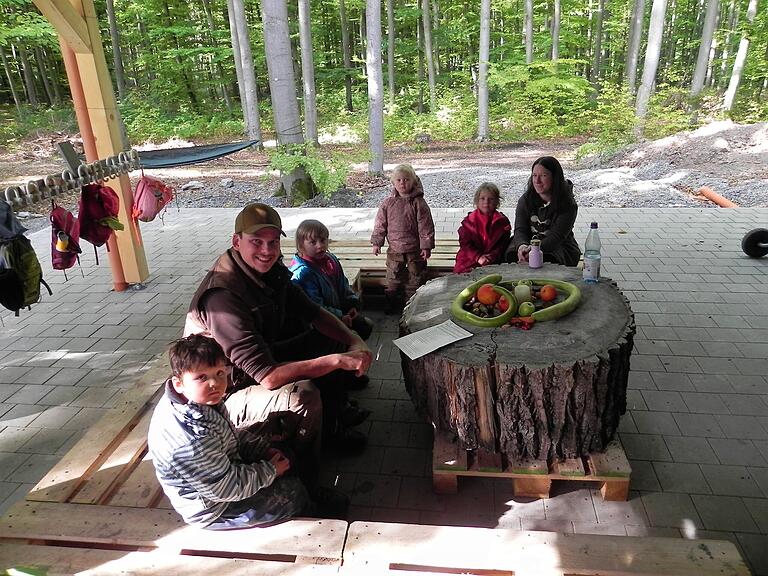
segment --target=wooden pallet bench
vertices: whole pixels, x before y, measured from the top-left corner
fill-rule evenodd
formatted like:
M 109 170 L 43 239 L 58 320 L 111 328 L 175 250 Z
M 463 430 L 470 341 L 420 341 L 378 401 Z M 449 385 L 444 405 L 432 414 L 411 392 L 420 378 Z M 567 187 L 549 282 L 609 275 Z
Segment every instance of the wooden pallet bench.
M 617 440 L 612 441 L 603 453 L 595 453 L 583 458 L 547 462 L 539 461 L 509 462 L 499 454 L 495 454 L 480 450 L 464 450 L 458 443 L 449 441 L 444 435 L 435 434 L 433 449 L 433 486 L 436 492 L 445 494 L 458 492 L 458 476 L 480 476 L 512 479 L 515 496 L 538 498 L 548 498 L 553 481 L 575 481 L 599 483 L 604 501 L 628 500 L 631 468 L 621 445 Z
M 21 564 L 49 567 L 49 574 L 88 570 L 94 573 L 184 573 L 210 568 L 216 573 L 303 574 L 318 573 L 312 566 L 340 566 L 347 522 L 338 520 L 296 519 L 265 528 L 219 532 L 187 526 L 170 505 L 156 479 L 151 461 L 147 457 L 147 432 L 153 409 L 162 392 L 162 383 L 169 372 L 166 359 L 159 359 L 134 387 L 125 393 L 120 403 L 101 419 L 28 494 L 25 500 L 12 507 L 0 521 L 0 569 Z
M 386 246 L 382 250 L 382 254 L 378 256 L 372 255 L 372 248 L 368 239 L 353 240 L 347 239 L 335 240 L 331 239 L 329 248 L 341 261 L 346 276 L 354 290 L 362 291 L 372 287 L 383 287 L 385 283 L 386 261 Z M 458 238 L 438 238 L 431 257 L 428 261 L 427 274 L 429 279 L 452 273 L 458 246 Z M 295 251 L 295 243 L 293 238 L 285 238 L 281 243 L 285 262 L 289 264 Z
M 669 538 L 568 534 L 509 530 L 364 522 L 357 521 L 350 525 L 344 552 L 344 571 L 359 574 L 448 574 L 473 574 L 557 576 L 635 576 L 644 575 L 705 576 L 746 575 L 751 574 L 733 543 L 724 541 Z

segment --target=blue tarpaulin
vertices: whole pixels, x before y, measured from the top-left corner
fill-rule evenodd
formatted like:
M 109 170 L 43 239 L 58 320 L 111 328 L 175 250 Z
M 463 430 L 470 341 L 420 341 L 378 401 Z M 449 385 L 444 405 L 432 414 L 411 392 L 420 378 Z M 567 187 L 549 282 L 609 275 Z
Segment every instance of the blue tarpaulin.
M 177 148 L 142 151 L 138 152 L 141 167 L 146 169 L 157 168 L 166 168 L 204 162 L 237 152 L 260 142 L 259 140 L 251 140 L 226 144 L 216 144 Z

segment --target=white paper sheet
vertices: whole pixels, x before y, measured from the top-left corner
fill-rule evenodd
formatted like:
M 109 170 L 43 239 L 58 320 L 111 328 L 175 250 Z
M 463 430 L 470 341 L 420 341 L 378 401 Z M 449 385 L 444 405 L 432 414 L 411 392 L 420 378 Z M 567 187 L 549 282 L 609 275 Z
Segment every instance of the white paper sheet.
M 472 333 L 468 332 L 450 320 L 448 320 L 442 323 L 408 335 L 394 340 L 393 343 L 412 360 L 413 360 L 459 340 L 472 336 Z

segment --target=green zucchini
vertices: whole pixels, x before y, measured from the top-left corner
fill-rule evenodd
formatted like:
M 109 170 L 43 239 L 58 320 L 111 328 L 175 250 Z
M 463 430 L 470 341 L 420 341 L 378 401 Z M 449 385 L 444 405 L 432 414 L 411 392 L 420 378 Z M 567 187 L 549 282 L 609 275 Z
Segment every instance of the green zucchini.
M 458 294 L 452 303 L 451 310 L 453 317 L 460 321 L 479 327 L 499 327 L 507 323 L 517 310 L 517 302 L 513 295 L 506 289 L 497 285 L 501 280 L 501 275 L 493 274 L 485 277 L 469 285 Z M 477 291 L 483 284 L 493 284 L 495 291 L 505 297 L 510 307 L 503 313 L 498 316 L 490 318 L 481 318 L 464 309 L 463 306 Z
M 568 282 L 556 280 L 530 279 L 535 286 L 541 286 L 549 284 L 560 290 L 564 291 L 567 295 L 566 299 L 552 306 L 536 311 L 531 316 L 538 322 L 553 320 L 566 315 L 573 311 L 579 305 L 581 298 L 581 292 L 578 286 Z

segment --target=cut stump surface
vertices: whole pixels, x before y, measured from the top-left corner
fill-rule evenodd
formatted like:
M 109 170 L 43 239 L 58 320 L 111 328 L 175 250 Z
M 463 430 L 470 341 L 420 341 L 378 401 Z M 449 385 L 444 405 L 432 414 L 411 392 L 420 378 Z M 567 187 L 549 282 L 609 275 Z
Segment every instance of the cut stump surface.
M 509 460 L 538 460 L 575 458 L 602 451 L 613 437 L 626 405 L 626 389 L 635 325 L 629 303 L 610 279 L 604 278 L 596 285 L 584 284 L 577 269 L 548 264 L 538 271 L 516 265 L 488 266 L 469 274 L 444 276 L 431 281 L 419 289 L 404 311 L 400 325 L 401 336 L 418 331 L 451 319 L 450 306 L 457 294 L 469 284 L 489 274 L 501 274 L 504 281 L 534 278 L 561 280 L 576 284 L 582 291 L 581 305 L 570 314 L 556 320 L 536 323 L 529 332 L 514 328 L 480 328 L 454 320 L 474 335 L 415 360 L 402 356 L 403 372 L 407 388 L 419 412 L 429 418 L 440 432 L 456 435 L 463 447 L 505 454 Z

